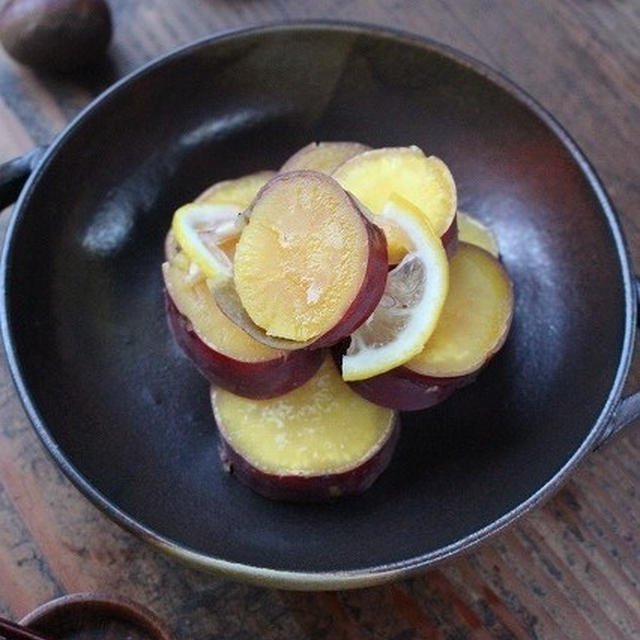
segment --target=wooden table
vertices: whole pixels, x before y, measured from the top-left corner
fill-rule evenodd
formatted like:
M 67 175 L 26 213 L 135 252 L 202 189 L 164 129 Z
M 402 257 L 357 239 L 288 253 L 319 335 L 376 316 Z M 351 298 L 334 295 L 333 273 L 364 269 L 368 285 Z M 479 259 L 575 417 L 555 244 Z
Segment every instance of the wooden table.
M 475 551 L 414 579 L 378 588 L 338 593 L 291 593 L 246 586 L 186 569 L 131 537 L 91 506 L 54 466 L 29 425 L 3 363 L 0 372 L 0 614 L 18 618 L 42 602 L 67 592 L 99 590 L 127 595 L 152 608 L 171 625 L 177 637 L 192 640 L 215 638 L 385 638 L 479 638 L 601 639 L 640 638 L 640 434 L 634 427 L 589 457 L 554 499 Z M 516 81 L 548 108 L 570 131 L 593 162 L 618 209 L 637 266 L 640 252 L 640 4 L 637 0 L 518 0 L 398 1 L 378 0 L 291 2 L 284 0 L 111 0 L 116 26 L 108 64 L 97 73 L 66 79 L 40 75 L 17 65 L 0 51 L 0 162 L 26 151 L 36 143 L 47 143 L 91 97 L 146 61 L 177 46 L 218 30 L 282 19 L 321 17 L 374 22 L 412 31 L 447 43 L 490 64 Z M 640 384 L 640 368 L 635 366 L 628 386 L 633 390 Z M 3 230 L 11 211 L 4 211 Z

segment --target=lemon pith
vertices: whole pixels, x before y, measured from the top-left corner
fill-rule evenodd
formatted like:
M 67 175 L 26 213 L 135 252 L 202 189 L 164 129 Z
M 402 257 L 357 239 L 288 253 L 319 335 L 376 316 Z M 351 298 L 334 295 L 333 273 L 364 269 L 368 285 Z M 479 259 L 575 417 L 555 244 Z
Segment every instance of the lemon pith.
M 390 272 L 381 302 L 364 324 L 352 334 L 350 346 L 342 361 L 343 378 L 348 381 L 362 380 L 388 371 L 404 363 L 419 353 L 434 330 L 443 307 L 448 289 L 448 264 L 445 251 L 439 238 L 418 210 L 406 200 L 394 194 L 379 215 L 399 227 L 410 245 L 408 253 L 399 265 Z

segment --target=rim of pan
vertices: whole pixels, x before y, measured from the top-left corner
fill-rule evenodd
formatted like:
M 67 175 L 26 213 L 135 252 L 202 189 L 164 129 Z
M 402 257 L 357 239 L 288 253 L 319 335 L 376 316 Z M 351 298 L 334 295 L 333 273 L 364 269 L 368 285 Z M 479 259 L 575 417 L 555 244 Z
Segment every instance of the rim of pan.
M 442 561 L 485 540 L 533 508 L 552 493 L 596 443 L 607 425 L 619 400 L 631 361 L 636 322 L 636 298 L 630 259 L 618 217 L 597 174 L 574 140 L 553 116 L 530 95 L 507 78 L 484 63 L 449 46 L 430 39 L 394 29 L 365 23 L 322 20 L 305 20 L 274 23 L 224 31 L 178 48 L 151 61 L 119 80 L 92 101 L 70 122 L 49 147 L 22 190 L 7 229 L 0 265 L 0 329 L 11 374 L 25 410 L 43 444 L 73 484 L 100 509 L 119 524 L 148 543 L 192 566 L 262 585 L 293 589 L 332 589 L 370 586 L 405 576 Z M 15 230 L 22 222 L 24 205 L 48 164 L 78 124 L 91 114 L 95 107 L 107 101 L 125 87 L 170 61 L 216 43 L 261 34 L 292 32 L 342 32 L 399 42 L 418 49 L 435 52 L 473 71 L 512 96 L 537 116 L 563 144 L 592 188 L 612 233 L 620 264 L 625 298 L 626 324 L 618 368 L 607 400 L 587 437 L 562 468 L 548 481 L 522 503 L 485 527 L 455 542 L 424 554 L 388 564 L 341 571 L 323 571 L 311 572 L 274 569 L 221 559 L 193 550 L 165 537 L 136 521 L 91 485 L 68 459 L 51 435 L 24 379 L 13 338 L 9 314 L 9 294 Z

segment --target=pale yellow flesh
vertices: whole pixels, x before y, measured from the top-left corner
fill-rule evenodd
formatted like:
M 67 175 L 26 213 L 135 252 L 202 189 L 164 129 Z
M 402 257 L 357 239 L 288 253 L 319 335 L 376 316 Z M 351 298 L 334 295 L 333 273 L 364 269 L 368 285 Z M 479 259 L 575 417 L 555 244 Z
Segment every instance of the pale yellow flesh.
M 365 152 L 352 158 L 343 164 L 332 175 L 345 189 L 351 193 L 368 209 L 374 214 L 379 214 L 394 193 L 408 200 L 422 212 L 438 236 L 442 236 L 452 222 L 456 212 L 457 200 L 455 184 L 448 168 L 441 160 L 433 156 L 427 157 L 418 147 L 399 147 L 378 149 Z M 406 253 L 405 243 L 403 238 L 396 229 L 383 223 L 382 226 L 387 237 L 389 264 L 397 264 Z
M 214 204 L 230 204 L 238 206 L 242 210 L 248 208 L 260 189 L 273 177 L 276 175 L 274 171 L 262 171 L 235 179 L 227 180 L 214 184 L 197 197 L 196 202 L 202 202 Z
M 450 265 L 449 291 L 436 328 L 421 353 L 409 361 L 405 366 L 423 375 L 437 377 L 454 377 L 468 374 L 478 369 L 501 345 L 509 328 L 513 311 L 513 297 L 512 286 L 506 272 L 495 258 L 483 249 L 466 243 L 460 243 Z
M 171 261 L 163 264 L 163 274 L 166 287 L 179 312 L 190 321 L 196 334 L 203 342 L 216 351 L 234 359 L 246 362 L 256 362 L 272 360 L 282 356 L 281 351 L 265 346 L 248 335 L 222 313 L 216 304 L 208 285 L 201 273 L 190 271 L 190 262 L 184 254 L 178 253 Z
M 481 247 L 490 253 L 495 257 L 499 257 L 499 249 L 497 241 L 492 231 L 478 220 L 464 212 L 458 211 L 457 215 L 458 235 L 459 242 L 466 242 Z
M 345 471 L 365 461 L 375 453 L 390 435 L 395 417 L 393 411 L 373 404 L 356 394 L 343 382 L 332 359 L 328 356 L 315 376 L 302 386 L 280 397 L 268 400 L 249 400 L 220 389 L 216 389 L 213 399 L 215 418 L 225 438 L 232 448 L 258 469 L 267 473 L 286 475 L 315 475 Z
M 270 347 L 286 351 L 293 351 L 310 347 L 314 341 L 299 342 L 267 335 L 265 331 L 252 321 L 241 302 L 232 280 L 214 284 L 211 290 L 218 305 L 222 312 L 244 331 L 258 341 Z
M 285 173 L 266 188 L 252 206 L 249 223 L 243 231 L 236 248 L 234 266 L 234 283 L 243 306 L 255 324 L 264 329 L 268 335 L 303 342 L 323 335 L 340 321 L 359 292 L 365 277 L 369 256 L 368 236 L 365 221 L 343 190 L 330 178 L 314 172 Z
M 321 142 L 309 144 L 290 157 L 280 170 L 282 172 L 298 170 L 314 170 L 326 174 L 330 174 L 347 160 L 369 149 L 365 144 L 352 142 Z

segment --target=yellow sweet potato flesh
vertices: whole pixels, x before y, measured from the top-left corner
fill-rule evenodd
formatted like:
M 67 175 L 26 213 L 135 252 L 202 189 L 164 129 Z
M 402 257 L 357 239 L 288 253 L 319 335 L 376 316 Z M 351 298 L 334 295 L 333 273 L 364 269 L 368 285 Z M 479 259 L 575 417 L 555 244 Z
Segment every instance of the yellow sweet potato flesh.
M 467 243 L 460 243 L 456 253 L 450 263 L 450 279 L 449 292 L 436 328 L 422 352 L 409 361 L 405 366 L 425 376 L 442 377 L 454 377 L 468 374 L 478 369 L 502 345 L 510 324 L 513 310 L 513 296 L 511 283 L 501 264 L 485 250 Z
M 179 312 L 191 322 L 194 331 L 203 342 L 216 351 L 235 359 L 247 362 L 265 361 L 280 357 L 282 352 L 264 345 L 248 335 L 220 311 L 203 276 L 190 273 L 190 263 L 184 254 L 179 253 L 169 262 L 163 263 L 163 274 L 166 287 L 172 300 Z
M 263 191 L 252 207 L 249 222 L 242 233 L 235 252 L 234 282 L 242 304 L 253 321 L 269 335 L 303 342 L 321 336 L 339 322 L 357 295 L 364 281 L 369 255 L 368 237 L 364 219 L 339 186 L 329 178 L 313 171 L 284 174 Z
M 262 401 L 249 400 L 220 389 L 215 391 L 214 410 L 217 422 L 227 442 L 255 467 L 267 473 L 286 475 L 309 475 L 338 473 L 351 468 L 359 461 L 364 461 L 377 451 L 390 434 L 394 419 L 394 412 L 371 403 L 354 393 L 342 379 L 331 357 L 327 357 L 316 375 L 302 386 L 280 397 Z
M 312 143 L 304 147 L 288 159 L 282 167 L 280 171 L 285 172 L 297 170 L 314 170 L 323 173 L 330 174 L 342 164 L 352 157 L 369 149 L 367 146 L 360 143 L 350 142 L 320 142 L 318 143 Z
M 422 211 L 438 236 L 442 236 L 451 223 L 455 214 L 457 203 L 455 184 L 448 168 L 441 160 L 433 156 L 427 157 L 418 147 L 399 147 L 378 149 L 365 152 L 348 160 L 334 172 L 333 177 L 375 215 L 380 213 L 390 198 L 391 194 L 395 193 L 409 201 Z M 382 223 L 387 239 L 390 265 L 398 263 L 407 252 L 404 239 L 398 229 Z
M 201 202 L 215 204 L 223 204 L 236 205 L 242 210 L 246 209 L 251 203 L 260 189 L 275 175 L 275 172 L 269 171 L 262 171 L 235 179 L 227 180 L 216 183 L 199 195 L 195 202 Z

